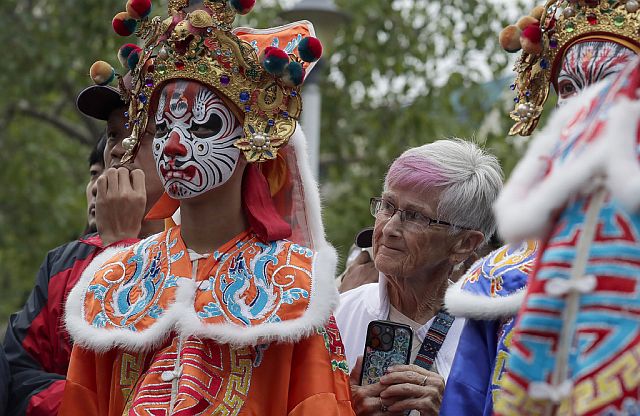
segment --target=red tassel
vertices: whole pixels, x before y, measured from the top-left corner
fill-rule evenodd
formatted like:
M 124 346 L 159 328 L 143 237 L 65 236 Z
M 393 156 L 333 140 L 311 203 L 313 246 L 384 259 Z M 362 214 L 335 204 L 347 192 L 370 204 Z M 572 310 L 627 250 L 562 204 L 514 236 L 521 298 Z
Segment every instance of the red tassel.
M 291 227 L 279 214 L 276 209 L 270 194 L 269 187 L 266 179 L 255 164 L 249 164 L 246 169 L 244 174 L 242 190 L 244 207 L 250 225 L 255 233 L 263 240 L 267 242 L 272 241 L 289 238 L 292 233 Z

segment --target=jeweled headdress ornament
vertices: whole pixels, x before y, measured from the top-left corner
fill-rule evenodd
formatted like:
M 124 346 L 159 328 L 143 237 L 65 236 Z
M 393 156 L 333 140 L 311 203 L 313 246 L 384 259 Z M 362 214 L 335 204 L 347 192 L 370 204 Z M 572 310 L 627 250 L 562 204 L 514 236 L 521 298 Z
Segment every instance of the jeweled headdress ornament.
M 212 87 L 232 107 L 242 113 L 244 136 L 235 143 L 249 162 L 260 162 L 276 158 L 278 149 L 286 144 L 293 133 L 302 108 L 300 89 L 306 75 L 321 56 L 322 46 L 315 36 L 311 22 L 303 21 L 265 30 L 232 27 L 236 14 L 247 14 L 256 0 L 204 0 L 198 1 L 190 0 L 168 0 L 169 18 L 150 17 L 151 0 L 128 0 L 125 11 L 117 14 L 113 20 L 114 31 L 125 37 L 134 33 L 140 38 L 140 46 L 128 43 L 119 49 L 118 57 L 122 64 L 132 72 L 132 86 L 126 97 L 129 107 L 128 114 L 132 129 L 132 135 L 123 142 L 126 152 L 123 163 L 135 156 L 141 138 L 146 130 L 150 102 L 153 95 L 164 82 L 173 79 L 190 79 Z M 91 74 L 95 82 L 103 84 L 112 80 L 116 74 L 113 68 L 100 60 L 92 67 Z
M 536 127 L 547 99 L 551 82 L 555 85 L 563 56 L 568 48 L 580 42 L 588 40 L 597 40 L 612 41 L 640 53 L 640 5 L 638 0 L 548 0 L 545 5 L 534 8 L 531 14 L 520 19 L 516 25 L 510 25 L 500 33 L 500 44 L 507 52 L 514 53 L 523 50 L 515 66 L 516 79 L 511 88 L 516 91 L 515 108 L 509 115 L 516 122 L 509 131 L 510 135 L 530 135 Z

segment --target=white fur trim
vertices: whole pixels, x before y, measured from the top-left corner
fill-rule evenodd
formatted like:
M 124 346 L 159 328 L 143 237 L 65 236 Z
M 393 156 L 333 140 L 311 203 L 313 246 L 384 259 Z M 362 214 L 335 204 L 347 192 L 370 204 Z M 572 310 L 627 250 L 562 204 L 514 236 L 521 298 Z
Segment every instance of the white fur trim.
M 120 251 L 109 249 L 96 258 L 85 270 L 80 281 L 69 295 L 65 317 L 67 327 L 75 342 L 85 348 L 97 351 L 105 351 L 117 347 L 132 351 L 149 350 L 163 342 L 172 330 L 186 336 L 192 335 L 215 340 L 220 343 L 241 346 L 270 342 L 293 342 L 310 335 L 325 324 L 337 306 L 339 298 L 338 292 L 333 280 L 336 264 L 336 254 L 332 247 L 327 247 L 314 255 L 312 266 L 312 285 L 309 306 L 302 316 L 291 320 L 248 327 L 230 324 L 204 325 L 193 308 L 197 284 L 193 281 L 183 278 L 179 280 L 175 301 L 153 325 L 143 331 L 135 332 L 123 329 L 111 329 L 95 328 L 84 319 L 83 307 L 85 294 L 95 274 L 105 262 Z
M 461 279 L 453 285 L 449 287 L 445 294 L 445 309 L 454 316 L 480 320 L 491 320 L 510 317 L 516 315 L 522 304 L 526 293 L 526 288 L 521 289 L 507 296 L 501 297 L 491 297 L 478 295 L 462 290 L 463 279 Z
M 640 102 L 621 98 L 608 112 L 608 123 L 601 137 L 576 155 L 571 155 L 563 164 L 555 166 L 548 176 L 544 176 L 547 166 L 545 160 L 549 158 L 557 142 L 559 133 L 571 121 L 584 105 L 589 103 L 607 84 L 597 84 L 586 90 L 580 97 L 573 99 L 555 113 L 544 130 L 533 141 L 528 152 L 516 168 L 494 206 L 500 234 L 510 243 L 528 238 L 543 238 L 548 233 L 554 213 L 573 197 L 587 189 L 595 176 L 604 175 L 607 189 L 628 211 L 635 212 L 640 208 L 640 167 L 637 160 L 638 151 L 636 147 L 637 121 L 640 117 Z
M 100 352 L 109 350 L 114 347 L 121 347 L 131 350 L 139 350 L 151 348 L 164 340 L 170 331 L 174 321 L 173 308 L 169 308 L 165 313 L 153 326 L 146 330 L 138 333 L 121 329 L 115 329 L 109 330 L 95 327 L 85 320 L 84 311 L 84 302 L 85 296 L 96 272 L 113 256 L 129 248 L 116 247 L 107 249 L 95 258 L 83 272 L 80 280 L 69 294 L 65 311 L 65 321 L 67 329 L 76 344 L 88 349 Z M 183 288 L 179 286 L 178 293 Z M 193 282 L 187 282 L 194 286 Z

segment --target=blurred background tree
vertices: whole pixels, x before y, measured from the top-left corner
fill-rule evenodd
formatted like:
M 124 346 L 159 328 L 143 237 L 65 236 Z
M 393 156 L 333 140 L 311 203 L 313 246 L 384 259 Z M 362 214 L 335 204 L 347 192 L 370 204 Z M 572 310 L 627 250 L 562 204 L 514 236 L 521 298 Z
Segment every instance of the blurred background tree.
M 335 0 L 341 9 L 351 15 L 351 20 L 338 34 L 333 54 L 324 64 L 320 170 L 321 189 L 325 204 L 324 218 L 329 238 L 343 256 L 358 230 L 372 222 L 368 212 L 368 198 L 380 193 L 383 175 L 391 160 L 409 147 L 452 136 L 471 138 L 485 145 L 501 158 L 507 173 L 519 157 L 518 146 L 504 139 L 508 124 L 507 110 L 510 98 L 501 94 L 512 77 L 504 72 L 509 58 L 497 45 L 497 32 L 518 17 L 498 0 Z M 117 64 L 116 49 L 128 40 L 117 37 L 110 28 L 110 18 L 124 7 L 125 0 L 2 0 L 0 7 L 0 43 L 8 54 L 0 74 L 0 167 L 0 231 L 0 322 L 22 305 L 32 287 L 36 272 L 47 251 L 80 235 L 85 223 L 84 187 L 88 179 L 87 158 L 91 146 L 105 125 L 81 116 L 75 108 L 75 97 L 82 88 L 89 85 L 88 68 L 98 58 Z M 272 25 L 283 6 L 290 6 L 294 1 L 258 0 L 255 10 L 239 23 L 260 27 Z M 154 1 L 155 11 L 161 11 L 165 2 Z M 507 2 L 515 10 L 526 10 L 524 6 Z M 531 7 L 531 0 L 520 0 Z

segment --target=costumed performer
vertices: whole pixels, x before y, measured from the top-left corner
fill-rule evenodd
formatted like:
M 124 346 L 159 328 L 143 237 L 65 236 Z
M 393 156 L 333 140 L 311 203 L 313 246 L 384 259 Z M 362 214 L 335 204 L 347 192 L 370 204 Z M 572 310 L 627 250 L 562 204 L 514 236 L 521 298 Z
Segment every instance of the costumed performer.
M 67 301 L 66 322 L 75 343 L 60 415 L 87 413 L 98 415 L 147 414 L 352 415 L 346 360 L 338 331 L 331 314 L 339 298 L 334 284 L 335 252 L 325 240 L 321 221 L 319 196 L 306 161 L 304 136 L 297 126 L 301 110 L 300 85 L 322 51 L 311 24 L 305 21 L 265 30 L 231 27 L 237 13 L 248 13 L 253 1 L 206 0 L 197 5 L 184 0 L 169 0 L 169 18 L 149 17 L 148 2 L 129 0 L 126 11 L 115 16 L 114 29 L 128 35 L 135 28 L 143 43 L 132 72 L 134 92 L 128 113 L 134 133 L 125 144 L 124 162 L 136 156 L 138 132 L 144 132 L 147 114 L 155 114 L 154 156 L 166 193 L 149 216 L 168 217 L 180 206 L 180 224 L 131 246 L 105 252 L 87 270 Z
M 500 36 L 501 45 L 509 52 L 523 51 L 516 64 L 517 80 L 510 88 L 516 91 L 515 108 L 511 115 L 515 122 L 510 134 L 530 135 L 537 125 L 552 84 L 558 95 L 558 104 L 562 105 L 588 86 L 618 73 L 640 50 L 640 32 L 638 28 L 638 3 L 634 1 L 549 1 L 543 6 L 536 7 L 531 14 L 520 19 L 517 24 L 505 28 Z M 528 277 L 533 269 L 539 245 L 536 241 L 531 240 L 506 246 L 490 254 L 474 265 L 457 285 L 449 289 L 445 298 L 447 309 L 454 315 L 468 318 L 443 400 L 442 415 L 491 415 L 510 349 L 511 333 L 517 312 L 523 300 Z

